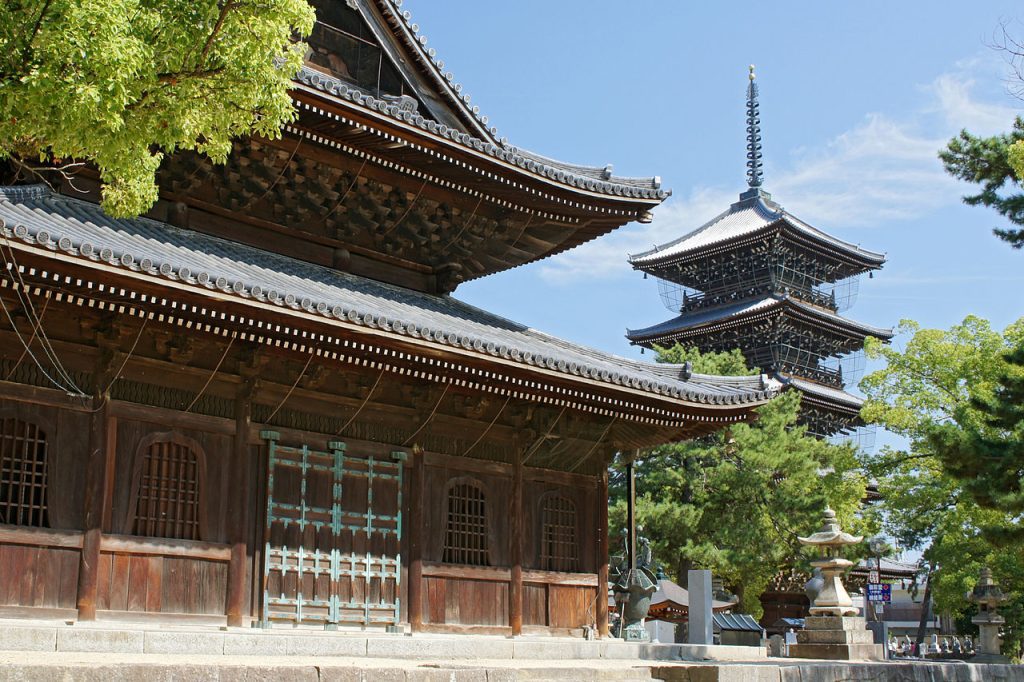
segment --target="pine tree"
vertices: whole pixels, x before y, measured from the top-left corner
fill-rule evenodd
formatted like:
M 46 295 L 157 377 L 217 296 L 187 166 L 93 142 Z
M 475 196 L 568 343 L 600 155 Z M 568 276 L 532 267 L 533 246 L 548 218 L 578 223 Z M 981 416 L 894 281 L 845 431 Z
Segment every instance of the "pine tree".
M 961 180 L 982 186 L 980 193 L 964 196 L 964 202 L 969 205 L 982 205 L 994 209 L 1020 228 L 1010 229 L 993 229 L 995 234 L 1015 248 L 1024 248 L 1024 195 L 1021 191 L 1021 180 L 1024 175 L 1024 119 L 1017 117 L 1012 132 L 985 138 L 976 136 L 964 130 L 949 142 L 946 149 L 940 152 L 939 156 L 949 174 Z
M 800 394 L 790 391 L 758 409 L 757 419 L 748 424 L 739 424 L 701 439 L 658 447 L 646 452 L 634 467 L 637 483 L 637 521 L 652 543 L 655 561 L 678 581 L 685 581 L 688 568 L 709 568 L 741 598 L 740 609 L 757 617 L 762 613 L 759 597 L 779 572 L 801 562 L 802 552 L 797 536 L 814 532 L 820 521 L 821 511 L 827 502 L 839 513 L 846 528 L 861 522 L 854 519 L 864 495 L 865 481 L 859 472 L 854 448 L 848 445 L 834 445 L 807 435 L 804 427 L 796 425 Z M 757 371 L 748 369 L 741 352 L 703 354 L 679 348 L 659 349 L 659 361 L 690 362 L 694 372 L 714 374 L 747 374 Z M 613 473 L 611 530 L 625 526 L 624 486 L 621 465 Z
M 1000 511 L 1017 519 L 1024 513 L 1024 342 L 1004 356 L 1006 365 L 1000 371 L 995 389 L 988 395 L 972 397 L 970 409 L 981 416 L 981 424 L 963 419 L 964 427 L 948 424 L 936 426 L 929 434 L 929 439 L 947 471 L 955 477 L 980 506 Z M 998 543 L 1024 542 L 1024 524 L 984 528 L 986 535 Z

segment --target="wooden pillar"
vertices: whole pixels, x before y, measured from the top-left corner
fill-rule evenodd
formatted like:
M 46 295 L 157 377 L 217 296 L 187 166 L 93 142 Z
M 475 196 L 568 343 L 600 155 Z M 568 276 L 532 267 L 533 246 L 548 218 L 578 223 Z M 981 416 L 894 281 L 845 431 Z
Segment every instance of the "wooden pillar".
M 248 442 L 251 423 L 251 407 L 256 378 L 251 377 L 240 386 L 236 396 L 235 409 L 235 431 L 233 444 L 231 473 L 235 482 L 228 504 L 227 524 L 230 531 L 231 553 L 228 571 L 227 602 L 226 610 L 228 627 L 241 627 L 244 623 L 246 595 L 248 583 L 248 559 L 247 554 L 250 517 L 249 510 L 250 488 L 250 451 Z
M 108 345 L 102 354 L 95 373 L 96 391 L 92 400 L 88 439 L 89 445 L 84 500 L 83 542 L 80 559 L 77 599 L 78 621 L 94 621 L 96 617 L 99 576 L 100 546 L 105 519 L 109 522 L 111 514 L 110 509 L 109 479 L 113 477 L 114 441 L 112 435 L 115 420 L 110 416 L 109 403 L 110 385 L 112 377 L 111 368 L 117 355 Z
M 596 623 L 599 637 L 609 637 L 609 619 L 607 598 L 609 569 L 608 558 L 608 474 L 606 468 L 598 477 L 596 496 L 598 526 L 597 530 L 596 557 L 598 569 L 596 615 Z
M 512 629 L 513 637 L 522 634 L 523 618 L 523 580 L 522 563 L 524 528 L 522 498 L 523 474 L 522 451 L 517 447 L 513 467 L 513 474 L 511 498 L 510 558 L 511 564 L 509 596 L 509 624 Z
M 427 512 L 426 499 L 424 494 L 425 474 L 424 452 L 419 448 L 414 448 L 410 486 L 408 518 L 412 521 L 408 524 L 410 565 L 408 575 L 408 621 L 413 632 L 421 630 L 423 623 L 423 588 L 422 543 Z

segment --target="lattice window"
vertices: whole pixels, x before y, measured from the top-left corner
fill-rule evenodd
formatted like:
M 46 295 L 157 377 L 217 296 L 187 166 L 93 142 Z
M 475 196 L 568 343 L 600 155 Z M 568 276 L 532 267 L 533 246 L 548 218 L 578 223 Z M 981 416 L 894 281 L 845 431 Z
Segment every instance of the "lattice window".
M 13 418 L 0 419 L 0 523 L 24 526 L 49 527 L 47 501 L 47 446 L 45 434 L 34 424 Z
M 483 491 L 474 483 L 465 482 L 453 484 L 449 489 L 447 503 L 447 521 L 443 560 L 450 563 L 484 566 L 490 565 L 488 545 L 488 536 L 486 502 Z
M 200 540 L 200 505 L 201 479 L 200 460 L 195 448 L 176 439 L 166 438 L 151 443 L 144 449 L 137 476 L 132 534 L 141 536 Z
M 576 572 L 579 568 L 576 526 L 576 508 L 572 501 L 560 495 L 549 495 L 544 499 L 542 515 L 541 554 L 541 562 L 544 570 Z

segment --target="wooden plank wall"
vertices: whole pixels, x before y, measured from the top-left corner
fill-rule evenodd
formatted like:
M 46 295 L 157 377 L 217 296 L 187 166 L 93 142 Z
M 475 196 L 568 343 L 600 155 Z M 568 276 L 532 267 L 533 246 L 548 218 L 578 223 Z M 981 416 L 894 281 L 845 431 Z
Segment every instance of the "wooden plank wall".
M 421 510 L 424 520 L 422 533 L 423 573 L 421 595 L 423 623 L 428 626 L 467 627 L 508 627 L 511 572 L 509 548 L 512 468 L 502 464 L 429 456 L 425 465 Z M 596 623 L 597 573 L 596 483 L 591 478 L 559 476 L 534 469 L 528 471 L 523 489 L 523 625 L 564 629 L 575 629 Z M 455 481 L 474 481 L 484 490 L 488 510 L 490 567 L 450 565 L 442 562 L 447 518 L 447 492 L 449 484 Z M 543 501 L 548 494 L 558 494 L 572 500 L 576 507 L 579 573 L 559 573 L 542 570 L 541 551 Z
M 74 609 L 76 605 L 80 550 L 82 539 L 81 533 L 48 531 L 42 532 L 4 525 L 0 527 L 0 607 L 27 607 L 43 609 Z
M 98 569 L 97 607 L 101 615 L 146 614 L 225 616 L 230 554 L 227 501 L 240 482 L 231 478 L 232 435 L 187 428 L 173 429 L 161 422 L 122 418 L 116 419 L 116 451 L 106 517 L 108 521 L 102 535 Z M 84 484 L 88 476 L 88 440 L 81 435 L 88 432 L 89 415 L 81 411 L 40 404 L 0 399 L 0 418 L 11 417 L 35 423 L 46 434 L 48 464 L 47 495 L 50 529 L 0 525 L 0 608 L 76 609 L 84 519 Z M 131 536 L 130 500 L 133 468 L 139 444 L 148 435 L 173 431 L 199 442 L 205 453 L 206 465 L 202 494 L 206 519 L 201 542 Z
M 101 551 L 99 569 L 98 610 L 116 612 L 217 615 L 224 615 L 226 606 L 227 561 L 217 561 L 177 556 L 146 556 Z

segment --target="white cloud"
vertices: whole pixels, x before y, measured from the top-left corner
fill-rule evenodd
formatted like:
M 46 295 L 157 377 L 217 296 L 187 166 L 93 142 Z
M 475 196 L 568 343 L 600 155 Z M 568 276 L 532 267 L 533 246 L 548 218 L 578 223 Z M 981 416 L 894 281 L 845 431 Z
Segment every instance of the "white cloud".
M 971 96 L 971 91 L 975 84 L 974 79 L 962 73 L 958 76 L 953 74 L 943 74 L 932 83 L 932 90 L 938 101 L 938 109 L 944 116 L 947 124 L 952 130 L 967 129 L 976 134 L 983 135 L 991 135 L 1008 129 L 1017 112 L 1011 107 L 995 103 L 981 102 Z
M 795 154 L 790 168 L 777 174 L 771 183 L 774 194 L 786 207 L 804 219 L 828 229 L 851 226 L 877 226 L 918 216 L 937 206 L 956 200 L 955 182 L 944 173 L 936 154 L 949 136 L 922 134 L 915 124 L 896 121 L 881 114 L 868 114 L 858 126 L 837 136 L 819 148 Z
M 936 209 L 958 203 L 963 190 L 944 171 L 936 154 L 961 127 L 983 135 L 1008 129 L 1015 113 L 1011 107 L 978 99 L 974 93 L 974 74 L 994 68 L 990 57 L 958 63 L 953 71 L 941 75 L 924 87 L 920 110 L 898 117 L 883 113 L 866 113 L 859 124 L 826 142 L 793 151 L 787 164 L 773 168 L 768 186 L 775 199 L 801 218 L 828 230 L 847 227 L 883 227 L 895 222 L 918 218 Z M 743 187 L 696 187 L 687 197 L 674 197 L 655 211 L 655 221 L 648 225 L 633 225 L 542 263 L 540 276 L 552 283 L 622 277 L 629 271 L 622 266 L 627 254 L 641 252 L 684 235 L 729 206 Z M 985 73 L 985 81 L 995 80 L 992 74 Z

